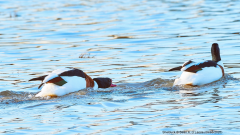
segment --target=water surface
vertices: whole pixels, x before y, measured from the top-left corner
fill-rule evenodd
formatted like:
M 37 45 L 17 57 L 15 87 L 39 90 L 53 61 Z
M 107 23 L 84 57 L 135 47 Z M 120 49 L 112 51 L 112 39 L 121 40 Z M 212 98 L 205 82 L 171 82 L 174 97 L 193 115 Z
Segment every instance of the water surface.
M 239 121 L 239 82 L 240 74 L 239 70 L 240 42 L 239 38 L 240 28 L 239 20 L 240 16 L 239 2 L 232 0 L 217 1 L 207 0 L 195 0 L 191 1 L 183 0 L 173 0 L 169 1 L 159 0 L 116 1 L 102 0 L 86 0 L 79 1 L 75 0 L 65 1 L 61 0 L 49 1 L 24 0 L 16 1 L 0 1 L 0 80 L 0 133 L 7 134 L 161 134 L 165 131 L 214 131 L 216 135 L 219 131 L 223 134 L 238 134 L 240 126 Z M 33 98 L 39 91 L 38 86 L 41 82 L 27 82 L 31 78 L 43 75 L 57 68 L 74 67 L 82 70 L 92 77 L 111 77 L 114 83 L 119 84 L 117 88 L 100 89 L 96 91 L 83 90 L 61 97 L 49 99 Z M 167 72 L 168 69 L 182 64 L 189 59 L 211 59 L 210 45 L 216 42 L 220 45 L 222 60 L 225 67 L 225 77 L 219 81 L 200 87 L 172 87 L 174 79 L 179 76 L 181 72 Z

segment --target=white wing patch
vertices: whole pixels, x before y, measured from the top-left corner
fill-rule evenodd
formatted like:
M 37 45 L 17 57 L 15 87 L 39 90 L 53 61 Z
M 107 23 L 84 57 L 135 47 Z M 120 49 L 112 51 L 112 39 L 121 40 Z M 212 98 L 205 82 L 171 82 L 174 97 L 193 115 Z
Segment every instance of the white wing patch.
M 70 68 L 62 68 L 52 71 L 52 73 L 58 74 L 58 75 L 62 73 L 73 69 Z
M 62 69 L 57 69 L 53 71 L 51 71 L 53 72 L 47 75 L 49 76 L 46 76 L 42 83 L 45 83 L 52 79 L 56 77 L 59 77 L 57 76 L 63 72 L 71 70 L 71 68 L 60 68 Z

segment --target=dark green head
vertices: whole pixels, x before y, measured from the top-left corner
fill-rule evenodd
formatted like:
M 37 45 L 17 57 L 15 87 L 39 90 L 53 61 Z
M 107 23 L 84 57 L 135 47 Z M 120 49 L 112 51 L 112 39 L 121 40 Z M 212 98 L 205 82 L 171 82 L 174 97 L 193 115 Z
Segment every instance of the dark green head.
M 220 52 L 220 51 L 219 47 L 217 43 L 213 43 L 212 46 L 211 50 L 212 56 L 212 61 L 218 62 L 221 61 Z

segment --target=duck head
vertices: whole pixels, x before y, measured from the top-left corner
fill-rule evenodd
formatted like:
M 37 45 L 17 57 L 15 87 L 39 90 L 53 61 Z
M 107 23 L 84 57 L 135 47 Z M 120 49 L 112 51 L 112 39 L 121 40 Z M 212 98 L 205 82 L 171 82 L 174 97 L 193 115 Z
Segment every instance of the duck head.
M 219 47 L 217 43 L 213 43 L 212 46 L 211 50 L 212 56 L 212 61 L 218 62 L 221 61 L 220 52 L 220 51 Z
M 98 84 L 98 88 L 103 88 L 116 87 L 117 85 L 112 84 L 112 79 L 108 78 L 94 78 L 93 80 Z

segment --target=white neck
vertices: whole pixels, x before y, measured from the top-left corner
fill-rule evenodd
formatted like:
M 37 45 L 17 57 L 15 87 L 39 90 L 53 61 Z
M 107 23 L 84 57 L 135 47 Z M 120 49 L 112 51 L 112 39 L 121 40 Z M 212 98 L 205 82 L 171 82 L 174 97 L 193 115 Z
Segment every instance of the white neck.
M 222 66 L 223 68 L 224 66 L 223 64 L 222 61 L 218 61 L 217 64 Z
M 96 90 L 98 89 L 98 85 L 96 81 L 94 81 L 94 85 L 93 89 Z

